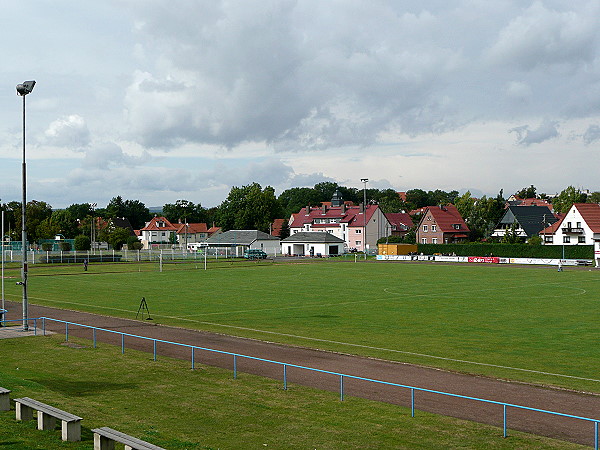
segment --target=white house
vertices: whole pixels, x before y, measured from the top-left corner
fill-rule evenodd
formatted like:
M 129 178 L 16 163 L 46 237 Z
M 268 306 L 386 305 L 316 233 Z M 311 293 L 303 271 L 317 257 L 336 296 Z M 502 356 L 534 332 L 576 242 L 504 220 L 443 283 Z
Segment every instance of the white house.
M 153 246 L 157 246 L 175 243 L 176 237 L 177 227 L 172 224 L 164 217 L 160 216 L 156 216 L 146 223 L 145 227 L 140 229 L 140 234 L 139 238 L 143 244 L 143 248 L 147 249 Z
M 316 256 L 334 256 L 344 253 L 344 246 L 345 242 L 341 239 L 327 232 L 298 232 L 281 241 L 281 253 L 285 255 Z
M 539 235 L 543 238 L 546 245 L 593 245 L 595 241 L 600 241 L 600 205 L 596 203 L 574 203 L 564 217 L 557 222 L 541 231 Z

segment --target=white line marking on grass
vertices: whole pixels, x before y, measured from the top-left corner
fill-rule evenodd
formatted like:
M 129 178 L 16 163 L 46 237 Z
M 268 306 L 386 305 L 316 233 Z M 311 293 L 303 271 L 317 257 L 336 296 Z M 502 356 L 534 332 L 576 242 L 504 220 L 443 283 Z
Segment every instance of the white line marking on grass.
M 600 382 L 600 379 L 595 379 L 575 376 L 527 369 L 500 365 L 488 363 L 484 363 L 425 354 L 413 352 L 357 344 L 324 339 L 262 330 L 245 327 L 208 322 L 182 318 L 174 316 L 167 316 L 155 315 L 155 317 L 162 317 L 174 319 L 179 319 L 202 324 L 262 333 L 308 340 L 347 346 L 397 353 L 442 360 L 504 369 L 561 377 L 594 382 Z

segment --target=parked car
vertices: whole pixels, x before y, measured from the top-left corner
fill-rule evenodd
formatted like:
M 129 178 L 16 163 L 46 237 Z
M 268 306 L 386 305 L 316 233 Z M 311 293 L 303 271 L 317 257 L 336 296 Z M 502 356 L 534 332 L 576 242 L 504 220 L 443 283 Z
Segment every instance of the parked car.
M 252 260 L 257 259 L 264 259 L 268 256 L 267 255 L 263 250 L 257 249 L 247 249 L 244 253 L 244 258 Z

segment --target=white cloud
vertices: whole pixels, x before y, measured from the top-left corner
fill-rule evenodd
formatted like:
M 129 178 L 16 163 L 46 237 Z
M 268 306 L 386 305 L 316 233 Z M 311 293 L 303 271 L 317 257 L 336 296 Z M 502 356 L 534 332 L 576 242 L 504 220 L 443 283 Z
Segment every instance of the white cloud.
M 89 145 L 91 137 L 85 120 L 80 115 L 71 115 L 52 121 L 44 133 L 44 143 L 54 146 L 61 147 L 65 147 L 71 149 L 80 149 Z

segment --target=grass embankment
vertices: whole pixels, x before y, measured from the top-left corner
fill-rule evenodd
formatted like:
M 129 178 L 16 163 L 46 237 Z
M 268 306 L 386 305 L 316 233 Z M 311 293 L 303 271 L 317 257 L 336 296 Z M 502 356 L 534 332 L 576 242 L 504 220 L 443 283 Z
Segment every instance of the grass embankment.
M 141 297 L 145 297 L 155 322 L 304 346 L 438 367 L 464 372 L 595 392 L 600 392 L 600 384 L 597 369 L 600 363 L 600 351 L 597 346 L 600 290 L 600 270 L 567 269 L 560 273 L 551 268 L 393 263 L 360 263 L 323 261 L 284 265 L 261 261 L 220 263 L 204 271 L 202 265 L 193 263 L 165 265 L 162 273 L 158 273 L 158 264 L 92 265 L 85 274 L 80 266 L 37 266 L 30 271 L 29 296 L 32 303 L 130 318 L 135 318 Z M 8 282 L 6 298 L 17 300 L 21 297 L 20 287 Z
M 0 386 L 12 389 L 12 398 L 28 396 L 84 417 L 81 443 L 62 443 L 59 431 L 37 431 L 34 422 L 21 423 L 14 420 L 14 410 L 0 413 L 0 447 L 15 449 L 89 449 L 93 444 L 92 427 L 108 426 L 169 449 L 240 448 L 316 448 L 320 449 L 365 448 L 581 448 L 568 443 L 511 431 L 509 439 L 502 439 L 502 429 L 418 411 L 414 419 L 407 408 L 355 398 L 339 402 L 339 395 L 294 385 L 284 392 L 280 382 L 244 374 L 234 380 L 230 371 L 201 366 L 192 371 L 188 362 L 163 358 L 154 362 L 151 355 L 130 350 L 123 356 L 118 348 L 104 344 L 93 350 L 89 341 L 71 339 L 67 345 L 61 335 L 0 340 Z

